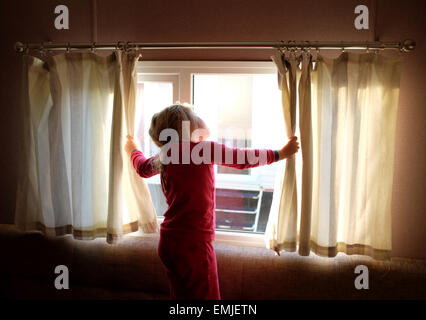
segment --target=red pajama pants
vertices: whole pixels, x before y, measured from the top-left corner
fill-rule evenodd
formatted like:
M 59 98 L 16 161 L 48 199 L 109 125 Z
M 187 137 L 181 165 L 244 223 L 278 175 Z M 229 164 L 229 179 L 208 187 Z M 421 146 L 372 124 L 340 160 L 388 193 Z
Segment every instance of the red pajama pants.
M 188 239 L 178 239 L 160 236 L 158 249 L 158 253 L 165 267 L 169 281 L 171 298 L 182 300 L 220 300 L 219 284 L 218 279 L 216 257 L 214 249 L 211 241 Z

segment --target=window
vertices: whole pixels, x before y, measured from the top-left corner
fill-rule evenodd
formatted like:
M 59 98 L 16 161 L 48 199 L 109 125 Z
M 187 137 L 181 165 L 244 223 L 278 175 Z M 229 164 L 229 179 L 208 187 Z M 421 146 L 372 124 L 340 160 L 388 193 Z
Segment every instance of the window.
M 217 62 L 143 61 L 138 64 L 138 89 L 136 123 L 137 137 L 139 145 L 143 146 L 143 151 L 150 156 L 158 152 L 158 148 L 150 141 L 148 131 L 152 115 L 177 101 L 192 103 L 196 111 L 207 124 L 211 132 L 211 139 L 233 147 L 264 148 L 277 149 L 282 147 L 285 135 L 281 105 L 281 93 L 278 88 L 275 65 L 271 62 Z M 271 165 L 245 170 L 238 170 L 221 166 L 215 166 L 216 184 L 217 221 L 216 226 L 217 230 L 263 234 L 265 230 L 272 199 L 276 172 L 279 164 L 275 163 Z M 167 207 L 158 175 L 146 180 L 160 220 Z

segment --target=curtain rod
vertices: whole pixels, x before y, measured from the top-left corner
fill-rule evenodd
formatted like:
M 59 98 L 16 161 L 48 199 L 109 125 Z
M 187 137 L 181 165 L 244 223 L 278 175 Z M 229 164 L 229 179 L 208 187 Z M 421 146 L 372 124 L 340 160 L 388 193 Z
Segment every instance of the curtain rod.
M 56 43 L 48 42 L 24 44 L 20 42 L 16 42 L 14 47 L 17 52 L 28 52 L 29 50 L 52 51 L 67 50 L 65 51 L 88 49 L 93 50 L 119 50 L 160 49 L 234 49 L 238 48 L 249 49 L 343 49 L 356 49 L 373 50 L 396 49 L 406 53 L 414 50 L 416 46 L 416 41 L 408 39 L 401 42 L 362 41 L 358 42 L 347 42 L 343 41 L 339 42 L 303 41 L 288 41 L 266 42 L 187 42 L 163 43 L 124 42 L 120 41 L 116 43 L 110 42 L 74 43 Z

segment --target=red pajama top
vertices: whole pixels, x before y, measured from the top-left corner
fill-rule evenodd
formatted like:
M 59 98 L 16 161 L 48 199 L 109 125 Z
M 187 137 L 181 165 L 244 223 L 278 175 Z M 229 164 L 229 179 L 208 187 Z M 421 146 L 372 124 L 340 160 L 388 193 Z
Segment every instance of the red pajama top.
M 176 144 L 179 151 L 179 160 L 165 165 L 161 177 L 161 185 L 167 201 L 168 208 L 164 214 L 164 220 L 160 228 L 162 236 L 197 239 L 210 241 L 214 240 L 215 230 L 215 181 L 213 164 L 223 165 L 239 169 L 245 169 L 270 164 L 278 159 L 277 153 L 268 149 L 248 149 L 230 148 L 222 144 L 210 141 L 190 142 L 189 149 L 192 156 L 186 156 L 186 162 L 183 162 L 182 153 L 182 143 Z M 140 150 L 135 150 L 131 156 L 131 161 L 138 174 L 146 179 L 161 172 L 152 164 L 158 155 L 147 159 Z M 168 155 L 170 156 L 172 151 L 169 150 Z M 184 153 L 188 149 L 184 147 Z

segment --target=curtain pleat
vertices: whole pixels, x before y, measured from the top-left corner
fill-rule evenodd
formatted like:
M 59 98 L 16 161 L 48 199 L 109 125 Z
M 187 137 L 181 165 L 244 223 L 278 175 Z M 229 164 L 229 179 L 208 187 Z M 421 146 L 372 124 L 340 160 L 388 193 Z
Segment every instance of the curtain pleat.
M 301 58 L 301 74 L 299 84 L 299 117 L 300 139 L 303 165 L 302 166 L 301 206 L 300 217 L 300 225 L 299 254 L 305 256 L 310 254 L 311 217 L 312 203 L 313 163 L 312 129 L 311 100 L 311 69 L 312 65 L 311 60 L 311 55 L 304 53 Z
M 128 207 L 128 212 L 132 215 L 131 220 L 138 220 L 143 232 L 152 233 L 158 231 L 157 216 L 153 205 L 148 186 L 145 180 L 140 178 L 134 169 L 129 157 L 126 153 L 125 157 L 126 159 L 124 169 L 124 194 L 127 196 L 126 203 Z M 121 51 L 116 53 L 121 55 L 123 63 L 123 80 L 125 103 L 126 107 L 125 118 L 127 133 L 132 136 L 136 136 L 135 127 L 136 103 L 137 85 L 136 63 L 139 57 L 131 54 L 124 55 Z
M 267 247 L 274 250 L 278 253 L 282 250 L 295 251 L 297 240 L 297 192 L 296 179 L 295 156 L 292 156 L 284 162 L 285 164 L 280 163 L 271 206 L 270 214 L 265 232 Z M 296 81 L 296 73 L 298 62 L 294 54 L 287 57 L 278 54 L 272 57 L 278 69 L 278 81 L 279 87 L 282 93 L 282 108 L 287 138 L 295 135 L 296 123 L 296 94 L 297 90 Z
M 37 127 L 45 108 L 49 106 L 48 100 L 50 96 L 49 89 L 49 72 L 43 68 L 43 62 L 30 56 L 24 55 L 23 60 L 22 86 L 20 115 L 21 125 L 21 136 L 22 142 L 19 146 L 18 181 L 17 189 L 15 222 L 19 225 L 26 225 L 28 221 L 40 221 L 42 212 L 39 194 L 39 181 L 37 168 L 39 161 L 35 147 L 38 143 Z
M 89 239 L 105 235 L 110 244 L 124 233 L 136 231 L 140 225 L 145 233 L 158 231 L 156 215 L 145 181 L 131 176 L 134 170 L 130 170 L 130 159 L 123 149 L 126 134 L 134 134 L 134 122 L 136 90 L 136 75 L 135 66 L 139 56 L 133 53 L 125 54 L 119 51 L 105 57 L 89 53 L 79 53 L 61 54 L 49 57 L 46 63 L 37 58 L 25 55 L 23 59 L 24 66 L 22 115 L 23 133 L 22 155 L 20 164 L 15 221 L 18 226 L 26 230 L 37 229 L 52 235 L 71 233 L 78 239 Z
M 124 195 L 125 201 L 117 197 L 111 197 L 109 202 L 108 225 L 108 241 L 114 241 L 115 237 L 123 232 L 123 230 L 116 230 L 115 227 L 121 228 L 122 215 L 123 211 L 128 212 L 130 221 L 137 221 L 143 232 L 151 233 L 158 231 L 157 218 L 156 213 L 149 192 L 146 182 L 137 175 L 127 154 L 124 153 L 124 149 L 125 138 L 127 134 L 134 136 L 135 125 L 134 124 L 136 96 L 136 83 L 137 79 L 135 66 L 139 56 L 131 54 L 124 54 L 120 51 L 115 52 L 117 62 L 116 67 L 117 69 L 115 81 L 114 107 L 113 114 L 113 123 L 111 139 L 111 160 L 114 164 L 110 173 L 110 193 Z

